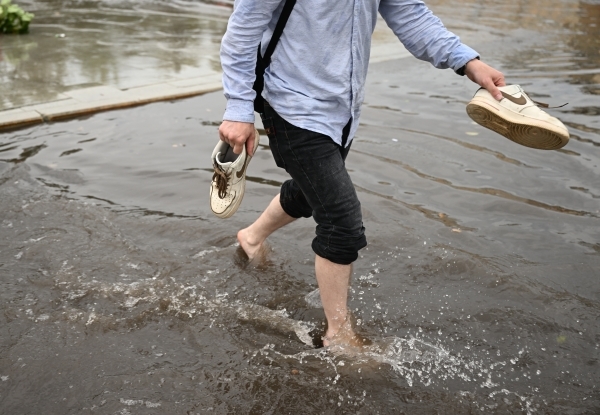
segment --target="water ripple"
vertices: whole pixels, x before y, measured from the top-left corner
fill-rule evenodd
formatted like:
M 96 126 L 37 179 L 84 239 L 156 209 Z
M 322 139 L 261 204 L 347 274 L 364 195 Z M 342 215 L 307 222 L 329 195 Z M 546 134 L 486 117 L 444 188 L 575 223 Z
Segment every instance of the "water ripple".
M 489 187 L 477 188 L 455 185 L 448 180 L 426 174 L 421 172 L 415 168 L 403 162 L 386 157 L 372 154 L 354 149 L 353 152 L 374 158 L 383 162 L 397 165 L 408 171 L 409 171 L 424 179 L 432 181 L 458 190 L 482 194 L 489 195 L 523 203 L 550 211 L 576 216 L 582 216 L 600 218 L 600 216 L 590 212 L 566 208 L 561 206 L 548 204 L 543 202 L 518 196 L 506 191 Z

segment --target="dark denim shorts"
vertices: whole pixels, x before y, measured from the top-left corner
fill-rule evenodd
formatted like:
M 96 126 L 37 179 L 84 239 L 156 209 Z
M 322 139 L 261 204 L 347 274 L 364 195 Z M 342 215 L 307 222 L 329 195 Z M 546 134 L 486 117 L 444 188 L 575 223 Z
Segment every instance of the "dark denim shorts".
M 316 254 L 338 264 L 350 264 L 357 259 L 359 250 L 367 245 L 363 227 L 361 207 L 356 191 L 345 166 L 345 160 L 349 150 L 349 146 L 345 148 L 337 144 L 329 136 L 296 127 L 279 116 L 266 102 L 265 111 L 261 116 L 276 164 L 287 171 L 292 178 L 283 183 L 280 195 L 280 202 L 283 209 L 288 215 L 296 218 L 312 216 L 317 224 L 315 238 L 312 243 L 312 248 Z M 350 125 L 344 131 L 347 136 Z

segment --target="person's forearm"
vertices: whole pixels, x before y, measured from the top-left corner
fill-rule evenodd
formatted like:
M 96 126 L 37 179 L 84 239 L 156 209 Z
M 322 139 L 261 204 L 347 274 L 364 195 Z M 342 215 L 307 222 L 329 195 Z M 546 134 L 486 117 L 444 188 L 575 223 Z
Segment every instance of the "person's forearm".
M 438 68 L 451 68 L 456 71 L 479 54 L 461 42 L 459 37 L 447 30 L 439 18 L 434 15 L 421 0 L 381 0 L 379 11 L 386 22 L 409 52 L 419 59 L 428 61 Z

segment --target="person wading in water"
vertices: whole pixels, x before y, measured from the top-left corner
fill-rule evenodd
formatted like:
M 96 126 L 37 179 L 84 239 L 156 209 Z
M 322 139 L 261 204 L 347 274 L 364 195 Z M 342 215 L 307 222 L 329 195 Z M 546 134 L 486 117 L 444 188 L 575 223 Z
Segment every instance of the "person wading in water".
M 379 12 L 404 46 L 417 58 L 428 61 L 438 68 L 450 68 L 484 88 L 497 100 L 503 99 L 498 87 L 505 85 L 503 74 L 480 60 L 477 52 L 465 45 L 419 0 L 364 0 L 342 1 L 299 0 L 295 3 L 264 73 L 264 89 L 258 98 L 254 89 L 257 49 L 264 56 L 286 0 L 237 0 L 221 45 L 221 62 L 223 70 L 223 84 L 227 105 L 219 131 L 220 140 L 232 147 L 235 154 L 241 154 L 244 149 L 251 156 L 255 148 L 254 107 L 255 98 L 262 104 L 261 117 L 276 164 L 287 171 L 291 178 L 284 182 L 279 193 L 254 223 L 237 233 L 239 244 L 251 260 L 259 254 L 267 237 L 276 230 L 302 217 L 312 217 L 316 223 L 316 235 L 311 245 L 315 253 L 315 273 L 328 326 L 323 340 L 325 346 L 360 346 L 361 341 L 355 333 L 348 317 L 347 297 L 353 262 L 358 258 L 358 251 L 367 245 L 359 199 L 344 163 L 358 126 L 370 53 L 371 38 Z

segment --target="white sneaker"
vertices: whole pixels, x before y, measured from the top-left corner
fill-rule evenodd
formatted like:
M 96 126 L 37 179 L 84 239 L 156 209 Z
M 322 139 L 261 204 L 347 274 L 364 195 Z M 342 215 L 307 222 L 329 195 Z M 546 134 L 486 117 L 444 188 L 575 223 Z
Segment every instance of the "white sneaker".
M 567 129 L 561 121 L 541 110 L 539 106 L 547 108 L 549 106 L 531 100 L 519 85 L 507 85 L 499 88 L 504 98 L 498 102 L 487 90 L 480 88 L 467 106 L 467 113 L 475 122 L 500 134 L 517 143 L 531 148 L 551 150 L 561 148 L 569 142 L 569 134 Z
M 252 156 L 247 154 L 245 145 L 242 152 L 239 156 L 233 152 L 233 148 L 226 143 L 219 140 L 212 154 L 212 160 L 214 172 L 210 189 L 210 201 L 211 209 L 219 218 L 227 218 L 231 216 L 236 212 L 240 205 L 244 195 L 246 178 L 246 170 Z M 253 155 L 258 146 L 260 137 L 258 131 L 255 130 L 255 137 Z

